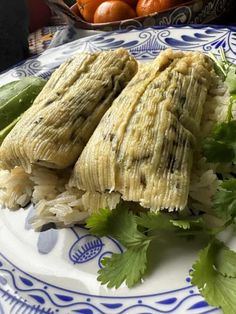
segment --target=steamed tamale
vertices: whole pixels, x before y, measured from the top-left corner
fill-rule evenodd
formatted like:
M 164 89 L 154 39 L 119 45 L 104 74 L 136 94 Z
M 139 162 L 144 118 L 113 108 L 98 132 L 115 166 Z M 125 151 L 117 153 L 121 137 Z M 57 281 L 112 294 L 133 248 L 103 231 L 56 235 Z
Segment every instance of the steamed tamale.
M 72 182 L 81 190 L 85 192 L 82 198 L 84 208 L 88 210 L 95 210 L 102 206 L 110 205 L 114 208 L 121 198 L 126 201 L 138 202 L 142 206 L 156 211 L 161 209 L 180 210 L 186 206 L 188 196 L 193 150 L 196 141 L 201 119 L 203 108 L 211 82 L 213 71 L 211 62 L 204 54 L 196 52 L 175 52 L 171 50 L 165 50 L 151 64 L 142 67 L 116 100 L 104 116 L 75 165 Z
M 137 63 L 133 57 L 124 49 L 118 49 L 114 51 L 107 51 L 90 54 L 88 53 L 80 53 L 70 60 L 61 65 L 59 69 L 55 71 L 40 94 L 36 99 L 32 107 L 24 114 L 22 118 L 6 138 L 1 146 L 0 153 L 1 167 L 9 169 L 15 166 L 23 166 L 26 172 L 30 172 L 32 164 L 37 164 L 52 168 L 62 169 L 72 165 L 77 159 L 101 118 L 117 96 L 137 71 Z

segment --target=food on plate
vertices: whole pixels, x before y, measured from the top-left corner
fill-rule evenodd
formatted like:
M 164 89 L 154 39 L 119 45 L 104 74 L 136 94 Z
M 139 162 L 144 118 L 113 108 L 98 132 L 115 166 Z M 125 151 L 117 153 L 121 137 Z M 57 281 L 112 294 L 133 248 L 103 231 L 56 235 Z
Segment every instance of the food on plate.
M 137 69 L 137 63 L 133 57 L 124 49 L 118 49 L 114 51 L 107 51 L 90 54 L 88 53 L 81 53 L 61 65 L 59 69 L 55 71 L 42 91 L 35 100 L 33 106 L 25 113 L 17 124 L 3 141 L 0 152 L 1 167 L 5 169 L 11 169 L 17 166 L 22 166 L 27 173 L 30 173 L 33 165 L 41 165 L 50 168 L 62 169 L 72 165 L 76 160 L 96 127 L 102 116 L 135 73 Z
M 40 228 L 44 223 L 53 222 L 60 225 L 69 225 L 77 222 L 99 209 L 104 207 L 115 208 L 121 200 L 133 202 L 140 211 L 150 209 L 155 212 L 161 209 L 171 211 L 185 210 L 189 200 L 195 209 L 209 210 L 212 204 L 212 197 L 218 185 L 218 180 L 214 171 L 209 168 L 198 148 L 200 143 L 210 132 L 212 127 L 216 121 L 224 121 L 228 114 L 226 90 L 220 78 L 216 76 L 212 62 L 208 57 L 199 52 L 189 52 L 173 51 L 169 49 L 161 53 L 154 61 L 140 67 L 138 72 L 118 97 L 104 116 L 88 142 L 76 164 L 69 182 L 54 199 L 41 198 L 36 207 L 36 213 L 34 221 L 34 228 Z M 198 161 L 193 160 L 194 166 L 192 171 L 192 163 L 193 155 Z M 46 185 L 57 186 L 52 183 Z M 211 188 L 205 190 L 210 184 Z
M 0 144 L 16 123 L 19 119 L 19 116 L 31 106 L 34 100 L 39 93 L 43 88 L 46 83 L 46 81 L 40 78 L 34 77 L 26 77 L 16 81 L 14 81 L 0 87 Z
M 109 22 L 118 21 L 126 19 L 131 19 L 137 16 L 133 8 L 125 2 L 124 1 L 116 0 L 108 0 L 110 1 L 106 1 L 99 5 L 95 12 L 94 17 L 94 23 L 104 23 Z
M 208 92 L 214 78 L 214 73 L 211 60 L 202 53 L 194 52 L 177 52 L 167 49 L 158 56 L 152 63 L 140 69 L 136 75 L 114 102 L 102 119 L 79 158 L 75 166 L 73 176 L 77 188 L 85 192 L 83 198 L 85 209 L 94 210 L 113 204 L 114 208 L 120 200 L 136 202 L 143 207 L 155 211 L 166 209 L 170 211 L 183 210 L 187 205 L 194 147 L 198 139 L 199 130 L 202 117 L 203 108 L 206 101 Z
M 69 224 L 86 217 L 86 209 L 89 215 L 85 224 L 92 234 L 98 236 L 112 236 L 125 246 L 126 250 L 121 254 L 115 254 L 102 260 L 103 267 L 98 271 L 98 280 L 103 284 L 117 288 L 125 282 L 128 287 L 132 287 L 143 279 L 148 269 L 148 264 L 150 247 L 155 245 L 157 252 L 159 241 L 171 241 L 176 238 L 187 239 L 195 237 L 209 243 L 201 252 L 191 274 L 192 283 L 198 286 L 201 293 L 210 304 L 222 308 L 225 314 L 233 314 L 235 310 L 235 265 L 236 253 L 232 251 L 223 243 L 216 239 L 219 233 L 235 223 L 236 211 L 235 207 L 236 181 L 234 177 L 236 156 L 235 145 L 236 124 L 235 97 L 236 83 L 235 68 L 224 60 L 221 65 L 216 59 L 214 64 L 201 53 L 186 53 L 165 51 L 152 63 L 160 66 L 153 67 L 148 64 L 142 67 L 104 116 L 91 138 L 79 159 L 69 185 L 54 200 L 38 202 L 37 213 L 33 225 L 37 227 L 51 221 L 60 224 Z M 147 211 L 136 202 L 120 200 L 122 194 L 114 192 L 114 187 L 125 178 L 127 186 L 134 181 L 132 163 L 142 167 L 145 173 L 150 174 L 149 167 L 144 158 L 136 159 L 140 151 L 149 153 L 153 146 L 158 147 L 158 139 L 149 143 L 148 138 L 152 124 L 147 122 L 155 121 L 164 126 L 162 130 L 167 142 L 176 136 L 177 130 L 184 128 L 189 137 L 193 139 L 192 146 L 186 150 L 189 157 L 193 152 L 193 165 L 190 175 L 190 184 L 187 205 L 182 211 Z M 136 196 L 139 186 L 148 186 L 148 181 L 158 173 L 153 171 L 146 182 L 141 180 L 134 184 L 128 196 Z M 175 127 L 175 132 L 168 134 L 168 124 L 162 124 L 169 115 L 178 121 Z M 122 110 L 118 111 L 113 110 L 118 106 L 118 98 L 122 106 L 122 96 L 127 98 L 125 115 Z M 132 99 L 135 82 L 140 86 L 136 94 L 137 106 L 128 101 L 129 95 Z M 92 193 L 95 185 L 100 188 L 101 183 L 108 186 L 107 190 Z M 108 149 L 110 154 L 97 154 L 104 146 L 109 148 L 112 142 L 112 149 Z M 186 96 L 179 102 L 179 91 L 187 91 L 190 108 Z M 84 183 L 90 194 L 79 191 L 73 185 L 81 188 Z M 164 119 L 151 119 L 154 113 L 161 112 Z M 124 177 L 117 172 L 120 168 L 131 172 Z M 107 163 L 108 169 L 99 165 L 95 170 L 96 159 L 100 159 L 102 165 Z M 163 77 L 170 67 L 168 85 Z M 150 89 L 154 91 L 147 100 L 144 96 Z M 173 147 L 169 145 L 161 153 L 170 152 Z M 177 72 L 182 79 L 173 84 Z M 82 175 L 82 185 L 77 170 L 78 164 Z M 165 98 L 178 100 L 173 102 L 159 101 Z M 180 139 L 177 148 L 181 150 L 184 143 Z M 165 162 L 157 164 L 160 170 Z M 89 207 L 82 211 L 85 202 Z M 137 140 L 132 148 L 133 138 Z M 215 75 L 213 65 L 217 66 Z M 145 139 L 138 145 L 140 138 Z M 115 132 L 109 132 L 114 126 Z M 175 188 L 169 192 L 175 194 Z M 113 120 L 115 112 L 118 116 Z M 93 156 L 88 155 L 88 149 Z M 85 160 L 88 164 L 82 165 Z M 139 102 L 140 96 L 143 101 Z M 95 198 L 98 203 L 94 203 Z
M 236 306 L 235 296 L 236 290 L 235 264 L 236 258 L 236 252 L 232 250 L 224 243 L 219 240 L 221 232 L 226 231 L 229 226 L 235 230 L 236 216 L 236 206 L 235 202 L 236 194 L 235 164 L 236 156 L 235 144 L 236 140 L 236 77 L 235 73 L 236 66 L 227 61 L 221 49 L 221 63 L 211 54 L 216 67 L 216 72 L 219 76 L 209 91 L 208 99 L 203 107 L 202 121 L 198 133 L 198 142 L 194 151 L 195 157 L 191 177 L 191 183 L 187 211 L 174 213 L 158 212 L 140 212 L 131 210 L 130 203 L 121 203 L 112 211 L 108 208 L 101 209 L 91 215 L 87 220 L 87 226 L 92 234 L 99 236 L 110 235 L 121 242 L 127 248 L 123 254 L 115 254 L 102 260 L 103 267 L 99 271 L 98 281 L 109 286 L 118 288 L 124 281 L 130 288 L 141 280 L 148 269 L 149 250 L 153 241 L 157 253 L 159 244 L 164 238 L 167 242 L 180 237 L 184 241 L 194 237 L 207 245 L 201 251 L 197 260 L 193 265 L 190 274 L 193 284 L 197 286 L 201 294 L 211 306 L 221 307 L 225 314 L 234 314 Z M 211 197 L 207 197 L 210 189 Z M 200 206 L 196 206 L 197 201 Z
M 103 284 L 117 288 L 124 282 L 129 288 L 141 281 L 148 270 L 150 248 L 155 246 L 157 252 L 160 241 L 171 241 L 176 238 L 189 239 L 196 237 L 206 244 L 191 270 L 192 283 L 197 286 L 204 297 L 212 306 L 222 307 L 225 314 L 234 314 L 236 306 L 235 295 L 236 291 L 235 266 L 236 254 L 223 243 L 218 240 L 218 235 L 229 226 L 234 227 L 236 220 L 236 181 L 235 177 L 236 143 L 236 82 L 235 67 L 227 61 L 221 49 L 221 63 L 211 54 L 211 58 L 199 52 L 185 52 L 166 49 L 154 61 L 140 66 L 137 73 L 110 106 L 95 129 L 78 160 L 71 174 L 72 167 L 64 169 L 51 169 L 33 165 L 31 175 L 27 174 L 22 166 L 17 166 L 10 170 L 0 170 L 0 201 L 8 207 L 25 204 L 30 200 L 36 203 L 36 212 L 31 224 L 36 229 L 51 222 L 61 226 L 68 226 L 86 220 L 86 226 L 94 236 L 112 236 L 127 249 L 122 253 L 103 258 L 98 280 Z M 50 80 L 45 87 L 49 96 L 52 88 L 58 91 L 58 85 L 65 89 L 64 80 L 57 76 L 59 81 Z M 67 86 L 70 94 L 70 85 L 75 86 L 71 68 L 69 73 L 65 72 L 69 77 Z M 39 107 L 45 96 L 41 92 L 33 106 Z M 131 57 L 127 57 L 132 64 L 132 72 L 136 66 Z M 92 77 L 90 85 L 94 84 L 96 76 Z M 52 124 L 58 124 L 58 120 L 52 120 Z

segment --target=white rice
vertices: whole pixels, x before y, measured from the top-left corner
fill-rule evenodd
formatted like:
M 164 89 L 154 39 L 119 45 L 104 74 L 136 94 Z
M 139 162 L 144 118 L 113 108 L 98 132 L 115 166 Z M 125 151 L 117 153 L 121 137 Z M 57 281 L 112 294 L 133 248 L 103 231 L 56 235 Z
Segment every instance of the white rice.
M 31 174 L 26 174 L 21 167 L 17 167 L 11 171 L 3 170 L 0 171 L 0 204 L 11 209 L 16 209 L 24 206 L 31 201 L 36 204 L 35 211 L 35 216 L 32 222 L 33 228 L 38 229 L 43 225 L 51 222 L 61 226 L 68 226 L 85 220 L 89 214 L 89 211 L 84 209 L 82 202 L 82 192 L 67 184 L 72 170 L 57 171 L 41 167 L 34 167 Z M 216 174 L 218 165 L 209 164 L 202 155 L 200 148 L 200 143 L 210 132 L 213 126 L 218 122 L 224 121 L 227 116 L 229 96 L 223 83 L 219 83 L 217 87 L 212 89 L 205 105 L 202 119 L 201 132 L 198 139 L 199 144 L 194 155 L 195 156 L 191 178 L 189 197 L 189 206 L 194 210 L 203 210 L 210 213 L 212 207 L 212 198 L 216 191 L 220 182 Z M 226 173 L 232 172 L 231 165 L 226 165 L 223 171 Z M 233 107 L 233 112 L 236 118 L 236 111 Z
M 2 206 L 12 209 L 18 209 L 19 207 L 23 207 L 29 203 L 31 199 L 33 190 L 33 183 L 25 172 L 22 167 L 17 167 L 10 171 L 4 170 L 0 170 L 0 202 Z
M 227 119 L 229 100 L 229 94 L 226 87 L 223 82 L 218 82 L 218 86 L 211 90 L 209 94 L 205 105 L 200 128 L 200 132 L 198 140 L 199 144 L 195 151 L 190 185 L 189 198 L 189 207 L 193 209 L 204 211 L 210 214 L 213 209 L 212 206 L 212 200 L 221 182 L 215 173 L 223 173 L 225 177 L 230 177 L 229 173 L 236 171 L 231 164 L 225 164 L 223 169 L 222 165 L 208 163 L 205 157 L 202 156 L 201 147 L 201 143 L 210 133 L 212 129 L 217 123 L 221 123 Z M 236 108 L 232 108 L 233 118 L 236 118 Z
M 38 202 L 36 206 L 36 216 L 34 220 L 33 218 L 32 224 L 35 229 L 37 229 L 46 223 L 52 222 L 58 225 L 67 226 L 71 225 L 75 223 L 82 222 L 88 217 L 88 211 L 82 211 L 81 208 L 82 208 L 81 197 L 83 193 L 77 190 L 70 189 L 66 184 L 65 191 L 56 196 L 53 200 L 47 201 L 44 199 Z

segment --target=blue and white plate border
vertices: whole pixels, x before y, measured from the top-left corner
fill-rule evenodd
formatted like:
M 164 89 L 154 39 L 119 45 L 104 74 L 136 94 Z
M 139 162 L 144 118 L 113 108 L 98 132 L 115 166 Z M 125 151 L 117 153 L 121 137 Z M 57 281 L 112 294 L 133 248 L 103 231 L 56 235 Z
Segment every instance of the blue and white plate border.
M 105 296 L 82 293 L 75 290 L 70 290 L 54 285 L 50 284 L 23 271 L 7 259 L 4 255 L 0 253 L 0 314 L 45 314 L 68 313 L 95 314 L 112 314 L 171 313 L 181 313 L 200 314 L 215 313 L 219 310 L 211 307 L 201 297 L 196 287 L 191 285 L 189 276 L 186 279 L 186 286 L 181 288 L 160 293 L 155 293 L 146 295 L 132 296 Z
M 217 54 L 220 46 L 225 49 L 227 56 L 233 60 L 236 53 L 236 26 L 202 25 L 179 25 L 166 27 L 160 26 L 150 28 L 125 30 L 121 30 L 114 32 L 104 32 L 100 34 L 76 40 L 58 47 L 49 49 L 39 55 L 26 60 L 4 73 L 0 74 L 0 82 L 3 83 L 18 79 L 23 76 L 34 75 L 47 79 L 58 66 L 68 58 L 81 51 L 91 51 L 91 52 L 103 50 L 114 49 L 121 47 L 125 47 L 139 60 L 152 60 L 162 50 L 168 48 L 187 50 L 199 50 L 207 53 L 211 51 Z

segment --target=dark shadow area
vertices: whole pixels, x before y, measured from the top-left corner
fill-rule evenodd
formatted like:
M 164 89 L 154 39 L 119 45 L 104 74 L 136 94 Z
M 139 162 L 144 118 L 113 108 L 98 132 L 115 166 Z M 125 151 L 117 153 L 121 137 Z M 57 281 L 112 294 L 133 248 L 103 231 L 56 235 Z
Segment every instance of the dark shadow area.
M 18 0 L 14 1 L 4 0 L 0 0 L 0 72 L 15 64 L 23 59 L 28 58 L 28 15 L 25 0 Z

